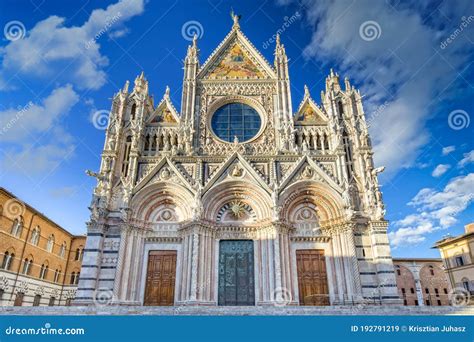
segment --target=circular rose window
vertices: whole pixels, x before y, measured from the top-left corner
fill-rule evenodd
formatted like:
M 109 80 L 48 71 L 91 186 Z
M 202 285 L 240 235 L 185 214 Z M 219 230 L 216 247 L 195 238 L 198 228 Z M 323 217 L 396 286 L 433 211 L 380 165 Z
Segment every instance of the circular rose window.
M 243 103 L 229 103 L 216 110 L 213 115 L 211 121 L 211 126 L 214 133 L 217 137 L 227 142 L 234 142 L 236 137 L 240 143 L 250 140 L 255 137 L 260 130 L 262 122 L 261 117 L 255 109 Z

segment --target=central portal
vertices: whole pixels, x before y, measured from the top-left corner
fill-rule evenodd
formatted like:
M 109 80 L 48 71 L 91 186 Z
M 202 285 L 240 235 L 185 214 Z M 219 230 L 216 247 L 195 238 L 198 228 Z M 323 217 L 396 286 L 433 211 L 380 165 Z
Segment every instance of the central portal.
M 255 306 L 254 266 L 254 250 L 253 241 L 249 240 L 221 240 L 219 252 L 219 277 L 218 300 L 218 305 L 239 306 Z

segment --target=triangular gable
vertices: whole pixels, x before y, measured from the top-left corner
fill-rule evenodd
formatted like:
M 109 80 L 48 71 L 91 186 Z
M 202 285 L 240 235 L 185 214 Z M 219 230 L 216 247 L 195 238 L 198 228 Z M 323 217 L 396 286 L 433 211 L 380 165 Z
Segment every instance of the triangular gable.
M 173 163 L 168 157 L 163 157 L 155 166 L 145 177 L 141 179 L 135 187 L 133 193 L 136 193 L 147 185 L 160 181 L 164 182 L 168 182 L 173 181 L 174 176 L 175 177 L 174 181 L 178 181 L 182 185 L 194 193 L 193 186 L 188 180 Z M 161 171 L 166 169 L 166 173 Z
M 175 125 L 179 123 L 179 116 L 176 109 L 172 103 L 169 96 L 169 90 L 168 88 L 163 98 L 160 102 L 157 107 L 147 120 L 147 123 L 152 124 Z
M 307 90 L 305 90 L 305 96 L 299 107 L 297 112 L 294 118 L 294 122 L 297 126 L 298 124 L 302 125 L 316 125 L 325 124 L 328 122 L 328 118 L 312 99 L 309 94 Z
M 198 78 L 215 79 L 226 79 L 230 78 L 241 79 L 276 78 L 276 74 L 271 66 L 242 32 L 238 29 L 233 29 L 224 39 L 218 47 L 214 51 L 203 65 L 198 74 Z
M 231 173 L 237 171 L 233 166 L 237 164 L 249 175 L 251 179 L 261 186 L 269 193 L 273 192 L 265 181 L 246 159 L 237 152 L 234 152 L 222 165 L 219 170 L 214 173 L 204 187 L 203 194 L 205 193 L 215 184 L 227 173 Z
M 339 193 L 343 193 L 343 189 L 337 183 L 328 173 L 313 160 L 307 156 L 303 156 L 296 164 L 292 170 L 290 170 L 287 174 L 282 180 L 279 187 L 282 190 L 286 188 L 290 183 L 293 180 L 297 181 L 299 176 L 303 179 L 314 180 L 319 178 L 319 180 L 327 184 Z M 307 165 L 310 168 L 306 168 Z

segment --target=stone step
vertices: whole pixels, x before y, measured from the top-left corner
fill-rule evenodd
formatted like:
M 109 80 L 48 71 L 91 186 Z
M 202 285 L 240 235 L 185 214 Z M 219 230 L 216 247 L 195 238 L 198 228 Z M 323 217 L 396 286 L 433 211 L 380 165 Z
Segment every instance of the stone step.
M 369 306 L 365 305 L 345 306 L 315 307 L 288 306 L 282 307 L 275 306 L 255 307 L 227 307 L 189 306 L 158 307 L 140 306 L 108 305 L 93 305 L 91 306 L 51 307 L 0 307 L 0 315 L 195 315 L 238 316 L 245 315 L 250 316 L 255 315 L 268 316 L 279 315 L 283 316 L 292 315 L 474 315 L 474 306 L 427 306 L 423 307 L 415 306 Z

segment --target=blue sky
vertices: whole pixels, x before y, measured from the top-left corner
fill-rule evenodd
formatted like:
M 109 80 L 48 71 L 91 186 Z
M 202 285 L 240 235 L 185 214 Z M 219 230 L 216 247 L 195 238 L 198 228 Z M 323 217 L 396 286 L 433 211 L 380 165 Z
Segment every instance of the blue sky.
M 72 232 L 84 234 L 94 180 L 85 175 L 84 169 L 98 170 L 105 131 L 96 128 L 90 120 L 94 112 L 110 109 L 110 99 L 128 78 L 131 82 L 143 69 L 157 103 L 169 84 L 174 105 L 179 109 L 181 93 L 182 64 L 189 41 L 189 33 L 197 30 L 202 64 L 231 28 L 230 9 L 242 15 L 241 29 L 269 61 L 273 63 L 274 35 L 279 30 L 289 58 L 294 109 L 303 98 L 303 85 L 307 84 L 316 102 L 330 68 L 351 79 L 364 95 L 366 113 L 374 145 L 376 164 L 387 166 L 381 179 L 390 227 L 390 235 L 394 256 L 437 257 L 439 252 L 430 248 L 441 236 L 462 234 L 464 224 L 474 221 L 473 209 L 474 179 L 473 122 L 474 68 L 472 64 L 474 47 L 474 3 L 470 1 L 432 1 L 421 4 L 417 1 L 233 1 L 79 1 L 5 0 L 0 3 L 0 22 L 4 29 L 0 44 L 0 184 Z

